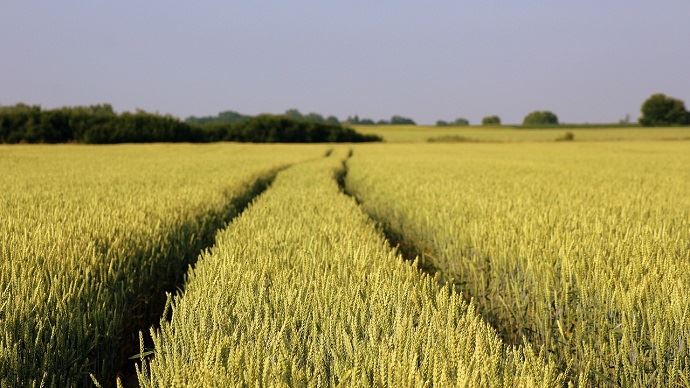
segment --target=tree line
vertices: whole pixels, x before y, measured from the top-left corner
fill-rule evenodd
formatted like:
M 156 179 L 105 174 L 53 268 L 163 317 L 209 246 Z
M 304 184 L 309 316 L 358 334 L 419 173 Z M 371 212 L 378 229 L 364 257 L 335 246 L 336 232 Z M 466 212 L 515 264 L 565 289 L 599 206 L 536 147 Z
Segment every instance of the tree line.
M 206 125 L 229 124 L 238 124 L 250 119 L 254 116 L 244 114 L 231 110 L 221 112 L 214 116 L 203 116 L 199 117 L 193 116 L 188 117 L 185 121 L 186 122 L 193 125 Z M 318 113 L 312 112 L 304 114 L 297 109 L 292 108 L 285 111 L 281 116 L 283 116 L 296 121 L 301 121 L 322 124 L 341 125 L 341 123 L 337 117 L 331 115 L 326 117 Z
M 416 125 L 415 120 L 394 114 L 390 120 L 374 120 L 351 115 L 343 124 L 334 116 L 325 117 L 316 113 L 304 114 L 293 108 L 280 115 L 263 114 L 256 116 L 245 115 L 234 111 L 224 111 L 215 116 L 197 117 L 192 116 L 183 121 L 172 116 L 142 111 L 116 113 L 110 104 L 44 109 L 36 105 L 17 104 L 13 106 L 0 106 L 0 143 L 62 143 L 69 142 L 99 144 L 115 143 L 236 141 L 245 142 L 356 142 L 381 141 L 380 137 L 373 135 L 365 135 L 343 125 Z M 642 104 L 639 125 L 648 126 L 690 125 L 690 115 L 683 101 L 663 94 L 653 94 Z M 560 125 L 557 115 L 550 111 L 534 111 L 526 115 L 522 123 L 523 127 L 547 127 Z M 470 122 L 462 117 L 450 122 L 439 120 L 436 126 L 468 126 Z M 483 118 L 481 124 L 487 126 L 501 126 L 501 118 L 495 114 Z
M 78 107 L 69 107 L 47 110 L 35 105 L 18 104 L 10 107 L 0 107 L 0 141 L 4 143 L 62 143 L 67 142 L 90 143 L 148 142 L 159 141 L 168 142 L 191 141 L 199 141 L 195 129 L 171 116 L 164 116 L 139 110 L 134 112 L 115 113 L 111 105 L 106 104 Z
M 690 125 L 690 113 L 686 108 L 682 100 L 659 93 L 656 93 L 645 100 L 641 107 L 641 115 L 638 121 L 639 125 L 646 126 L 659 126 Z M 530 112 L 523 118 L 522 127 L 545 127 L 556 126 L 560 124 L 557 115 L 552 112 L 547 110 Z M 450 122 L 442 120 L 436 121 L 436 126 L 464 126 L 469 125 L 469 121 L 463 118 L 459 118 L 454 121 Z M 485 126 L 496 126 L 501 125 L 501 120 L 499 116 L 495 115 L 491 115 L 483 118 L 481 124 Z M 628 116 L 617 125 L 624 126 L 631 125 Z
M 44 109 L 36 105 L 16 104 L 18 105 L 0 107 L 0 143 L 65 143 L 69 142 L 94 144 L 159 142 L 201 142 L 224 141 L 259 142 L 354 142 L 381 141 L 380 137 L 373 135 L 365 135 L 343 126 L 339 123 L 312 120 L 288 115 L 265 115 L 236 117 L 232 115 L 223 116 L 224 120 L 192 120 L 182 121 L 170 115 L 162 115 L 143 111 L 116 113 L 110 104 L 59 108 L 55 109 Z
M 281 115 L 295 120 L 315 123 L 337 125 L 417 125 L 413 119 L 399 115 L 394 115 L 388 120 L 383 119 L 379 120 L 375 120 L 368 118 L 362 118 L 358 115 L 349 116 L 342 122 L 335 116 L 331 115 L 327 116 L 312 112 L 308 113 L 303 113 L 298 110 L 293 108 L 286 111 Z M 188 117 L 185 121 L 191 124 L 207 125 L 212 124 L 236 124 L 246 120 L 252 117 L 235 111 L 225 111 L 213 116 L 206 116 L 198 117 L 194 116 Z
M 261 114 L 233 124 L 213 123 L 198 127 L 208 141 L 223 141 L 254 142 L 258 143 L 265 142 L 300 143 L 323 142 L 365 142 L 382 141 L 382 138 L 376 135 L 361 134 L 353 129 L 339 124 L 335 124 L 296 119 L 285 115 Z
M 386 120 L 382 119 L 377 121 L 367 118 L 361 118 L 357 115 L 352 116 L 348 116 L 345 123 L 352 125 L 416 125 L 416 123 L 413 119 L 406 117 L 398 115 L 393 115 L 390 120 Z

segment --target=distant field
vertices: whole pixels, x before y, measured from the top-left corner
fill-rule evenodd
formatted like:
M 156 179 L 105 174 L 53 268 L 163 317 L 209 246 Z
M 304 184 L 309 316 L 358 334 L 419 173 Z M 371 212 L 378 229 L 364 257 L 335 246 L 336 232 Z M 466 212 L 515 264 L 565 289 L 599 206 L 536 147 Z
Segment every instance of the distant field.
M 430 138 L 451 137 L 461 137 L 454 139 L 448 139 L 448 141 L 477 141 L 500 142 L 537 141 L 553 141 L 564 136 L 567 131 L 573 133 L 576 141 L 631 140 L 690 140 L 690 127 L 652 128 L 639 127 L 619 128 L 584 128 L 563 126 L 558 128 L 536 129 L 524 129 L 507 126 L 501 127 L 486 127 L 478 126 L 456 127 L 416 126 L 398 126 L 394 125 L 372 126 L 353 126 L 357 131 L 367 134 L 375 134 L 383 137 L 386 142 L 427 142 Z

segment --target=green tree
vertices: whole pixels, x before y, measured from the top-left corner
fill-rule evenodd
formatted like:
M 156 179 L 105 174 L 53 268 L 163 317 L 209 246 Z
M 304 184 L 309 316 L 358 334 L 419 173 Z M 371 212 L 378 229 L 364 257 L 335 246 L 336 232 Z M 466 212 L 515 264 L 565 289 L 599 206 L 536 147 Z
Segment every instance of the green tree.
M 284 116 L 296 120 L 300 120 L 304 119 L 304 115 L 297 109 L 293 108 L 285 111 Z
M 534 111 L 525 116 L 523 122 L 523 126 L 537 126 L 554 125 L 558 125 L 559 123 L 558 117 L 551 111 Z
M 326 122 L 325 121 L 324 117 L 321 115 L 317 113 L 312 112 L 304 116 L 304 120 L 311 122 L 322 123 Z
M 217 124 L 236 124 L 240 122 L 244 121 L 250 118 L 250 116 L 244 115 L 235 111 L 228 110 L 230 111 L 224 111 L 219 113 L 215 116 L 209 116 L 197 117 L 193 116 L 189 117 L 185 120 L 188 124 L 200 125 Z
M 469 125 L 469 121 L 467 119 L 463 118 L 457 118 L 452 124 L 456 126 L 467 126 Z M 500 120 L 499 118 L 499 122 L 500 124 Z
M 495 115 L 490 115 L 492 116 L 487 116 L 482 119 L 482 125 L 487 126 L 494 126 L 501 125 L 501 120 L 499 116 Z
M 640 124 L 646 126 L 681 125 L 685 125 L 690 124 L 690 113 L 686 110 L 684 101 L 659 93 L 651 96 L 644 102 L 641 108 L 642 115 L 639 120 Z

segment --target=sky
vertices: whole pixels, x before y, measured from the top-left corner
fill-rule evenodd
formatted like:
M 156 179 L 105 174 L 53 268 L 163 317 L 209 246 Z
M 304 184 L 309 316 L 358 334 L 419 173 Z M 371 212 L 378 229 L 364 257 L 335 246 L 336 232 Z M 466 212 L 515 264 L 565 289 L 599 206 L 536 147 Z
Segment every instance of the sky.
M 642 101 L 657 91 L 690 101 L 690 0 L 516 0 L 508 1 L 486 0 L 461 1 L 355 0 L 342 1 L 282 0 L 231 1 L 119 0 L 59 1 L 1 0 L 0 5 L 0 105 L 27 102 L 48 107 L 110 103 L 119 111 L 139 108 L 182 117 L 214 114 L 227 109 L 245 113 L 282 112 L 290 108 L 344 118 L 351 114 L 378 119 L 397 114 L 413 118 L 421 124 L 464 117 L 475 123 L 485 115 L 497 114 L 506 122 L 519 122 L 531 110 L 553 110 L 563 122 L 616 122 L 628 114 L 636 121 Z

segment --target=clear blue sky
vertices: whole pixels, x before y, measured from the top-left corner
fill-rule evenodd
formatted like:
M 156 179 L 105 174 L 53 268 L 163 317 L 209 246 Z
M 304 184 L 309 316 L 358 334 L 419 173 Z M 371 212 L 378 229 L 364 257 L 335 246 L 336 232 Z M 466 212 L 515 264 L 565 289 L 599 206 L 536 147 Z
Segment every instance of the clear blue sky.
M 594 0 L 430 1 L 382 0 L 316 1 L 298 0 L 218 1 L 124 0 L 56 1 L 2 0 L 0 7 L 0 105 L 22 101 L 48 107 L 109 102 L 119 111 L 139 108 L 182 116 L 211 114 L 228 109 L 249 113 L 281 112 L 291 107 L 344 117 L 353 113 L 378 119 L 401 113 L 424 123 L 463 116 L 476 123 L 484 114 L 498 114 L 507 122 L 519 122 L 527 111 L 550 108 L 565 122 L 614 122 L 629 113 L 636 120 L 641 102 L 653 92 L 664 92 L 690 102 L 690 0 Z

